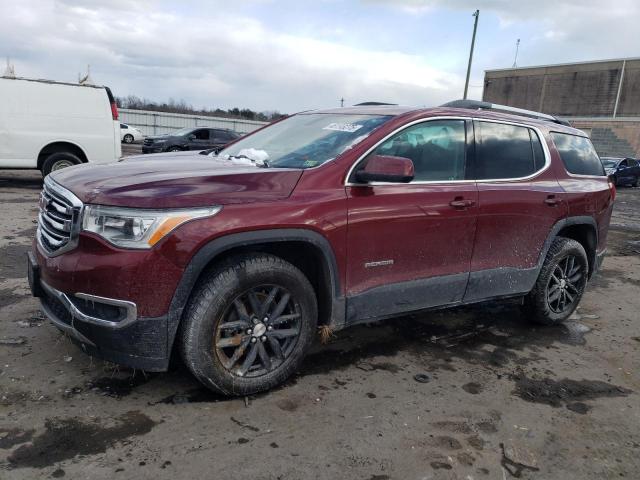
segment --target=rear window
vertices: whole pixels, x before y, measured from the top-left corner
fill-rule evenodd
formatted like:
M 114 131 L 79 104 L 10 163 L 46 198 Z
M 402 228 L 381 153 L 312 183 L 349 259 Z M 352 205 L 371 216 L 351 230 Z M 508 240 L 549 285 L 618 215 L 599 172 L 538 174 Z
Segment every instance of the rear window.
M 477 151 L 475 169 L 475 175 L 477 180 L 496 179 L 506 179 L 526 177 L 541 169 L 545 163 L 544 152 L 537 133 L 528 127 L 481 121 L 476 121 Z
M 551 136 L 567 171 L 572 174 L 585 175 L 604 176 L 605 172 L 602 164 L 590 140 L 584 137 L 556 132 L 552 132 Z

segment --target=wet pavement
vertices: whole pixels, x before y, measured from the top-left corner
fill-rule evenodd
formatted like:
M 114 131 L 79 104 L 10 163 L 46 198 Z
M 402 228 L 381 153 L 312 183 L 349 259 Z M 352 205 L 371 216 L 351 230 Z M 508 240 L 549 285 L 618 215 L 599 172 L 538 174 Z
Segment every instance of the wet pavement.
M 569 322 L 557 327 L 531 326 L 521 317 L 518 302 L 494 303 L 407 316 L 338 332 L 326 346 L 316 345 L 298 375 L 272 392 L 245 398 L 225 399 L 203 389 L 178 363 L 168 373 L 152 374 L 124 369 L 87 356 L 40 316 L 37 302 L 29 296 L 23 258 L 34 232 L 37 195 L 42 183 L 37 173 L 0 171 L 0 323 L 0 479 L 79 478 L 105 479 L 124 478 L 355 479 L 576 479 L 637 478 L 640 467 L 640 330 L 640 189 L 619 189 L 607 256 L 602 274 L 590 284 L 580 308 Z

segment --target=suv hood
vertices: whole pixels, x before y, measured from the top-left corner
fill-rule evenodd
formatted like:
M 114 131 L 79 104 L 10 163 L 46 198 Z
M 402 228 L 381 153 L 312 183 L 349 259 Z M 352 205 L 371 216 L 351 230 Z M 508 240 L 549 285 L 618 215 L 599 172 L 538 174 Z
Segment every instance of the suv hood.
M 51 179 L 71 191 L 84 203 L 143 208 L 179 208 L 278 200 L 288 197 L 302 174 L 302 169 L 268 169 L 210 157 L 182 159 L 177 157 L 175 162 L 165 160 L 145 160 L 98 165 L 78 165 L 50 173 Z

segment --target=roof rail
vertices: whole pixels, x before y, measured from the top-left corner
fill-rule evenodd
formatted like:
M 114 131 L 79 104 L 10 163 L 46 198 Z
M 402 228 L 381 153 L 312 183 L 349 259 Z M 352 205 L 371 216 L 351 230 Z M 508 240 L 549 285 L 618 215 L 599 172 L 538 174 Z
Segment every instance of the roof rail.
M 554 116 L 534 111 L 519 108 L 482 101 L 472 100 L 468 100 L 454 100 L 441 105 L 443 107 L 462 108 L 467 109 L 488 110 L 506 113 L 549 121 L 566 126 L 571 126 L 569 122 Z

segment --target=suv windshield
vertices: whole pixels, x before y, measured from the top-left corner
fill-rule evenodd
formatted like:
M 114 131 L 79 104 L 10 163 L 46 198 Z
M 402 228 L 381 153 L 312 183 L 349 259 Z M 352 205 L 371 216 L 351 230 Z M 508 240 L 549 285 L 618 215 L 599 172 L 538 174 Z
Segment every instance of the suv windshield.
M 244 159 L 270 167 L 293 168 L 309 168 L 318 166 L 333 159 L 371 134 L 373 130 L 389 120 L 392 116 L 374 115 L 359 115 L 310 113 L 295 115 L 270 126 L 235 143 L 218 154 L 223 158 Z

